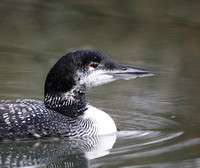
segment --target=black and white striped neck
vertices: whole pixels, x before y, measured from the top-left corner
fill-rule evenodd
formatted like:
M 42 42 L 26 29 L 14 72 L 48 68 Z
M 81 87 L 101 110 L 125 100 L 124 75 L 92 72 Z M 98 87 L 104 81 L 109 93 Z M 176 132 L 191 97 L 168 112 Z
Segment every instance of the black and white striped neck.
M 83 115 L 84 111 L 87 110 L 87 104 L 88 104 L 85 98 L 85 93 L 81 91 L 74 91 L 76 90 L 65 93 L 46 93 L 45 96 L 44 102 L 46 107 L 50 109 L 54 110 L 63 114 L 70 117 L 77 117 L 81 115 Z

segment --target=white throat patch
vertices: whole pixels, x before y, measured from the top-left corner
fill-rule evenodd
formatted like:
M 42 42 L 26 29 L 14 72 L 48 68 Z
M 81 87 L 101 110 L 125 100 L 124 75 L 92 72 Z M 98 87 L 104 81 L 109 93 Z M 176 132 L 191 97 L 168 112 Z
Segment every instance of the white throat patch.
M 91 88 L 97 86 L 107 83 L 111 82 L 115 80 L 112 75 L 110 75 L 106 74 L 103 70 L 91 70 L 91 73 L 88 75 L 82 75 L 82 77 L 80 81 L 81 86 L 82 85 L 84 84 L 87 88 Z

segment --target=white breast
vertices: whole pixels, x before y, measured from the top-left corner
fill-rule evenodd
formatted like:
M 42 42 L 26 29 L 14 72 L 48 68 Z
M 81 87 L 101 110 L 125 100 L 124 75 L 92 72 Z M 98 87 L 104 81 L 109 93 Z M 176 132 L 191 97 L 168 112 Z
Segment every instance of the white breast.
M 111 134 L 117 132 L 116 126 L 112 118 L 106 113 L 90 105 L 88 105 L 88 109 L 85 111 L 83 116 L 82 116 L 84 120 L 89 119 L 93 121 L 94 121 L 95 124 L 96 122 L 97 130 L 97 135 L 102 135 Z

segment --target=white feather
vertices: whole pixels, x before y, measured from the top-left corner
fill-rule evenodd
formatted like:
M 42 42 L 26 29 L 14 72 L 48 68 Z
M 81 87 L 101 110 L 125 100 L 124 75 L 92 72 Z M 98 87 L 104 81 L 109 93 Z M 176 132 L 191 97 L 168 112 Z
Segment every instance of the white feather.
M 88 105 L 88 109 L 85 111 L 82 119 L 89 119 L 96 122 L 93 122 L 96 124 L 97 128 L 98 132 L 97 130 L 97 135 L 104 135 L 111 134 L 117 132 L 116 126 L 112 118 L 106 113 L 90 105 Z

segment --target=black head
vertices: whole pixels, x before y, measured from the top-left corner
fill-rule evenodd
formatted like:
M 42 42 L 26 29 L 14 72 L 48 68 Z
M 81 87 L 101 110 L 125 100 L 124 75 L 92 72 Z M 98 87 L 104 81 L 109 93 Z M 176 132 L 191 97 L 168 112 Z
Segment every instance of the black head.
M 89 75 L 95 70 L 101 70 L 99 69 L 106 70 L 110 70 L 118 68 L 119 65 L 113 61 L 104 53 L 100 51 L 92 50 L 76 50 L 78 51 L 71 52 L 67 54 L 60 58 L 52 68 L 48 74 L 45 85 L 45 93 L 53 92 L 56 93 L 63 92 L 61 93 L 67 92 L 74 88 L 84 92 L 87 88 L 87 84 L 82 83 L 85 77 Z

